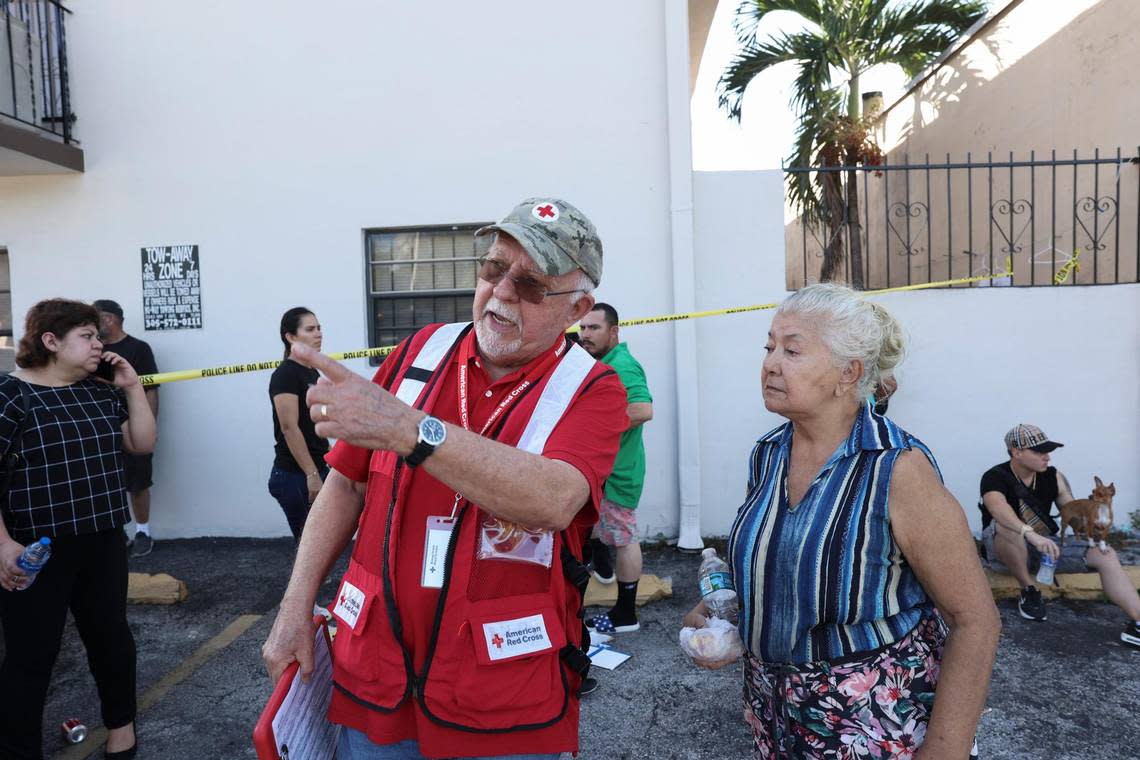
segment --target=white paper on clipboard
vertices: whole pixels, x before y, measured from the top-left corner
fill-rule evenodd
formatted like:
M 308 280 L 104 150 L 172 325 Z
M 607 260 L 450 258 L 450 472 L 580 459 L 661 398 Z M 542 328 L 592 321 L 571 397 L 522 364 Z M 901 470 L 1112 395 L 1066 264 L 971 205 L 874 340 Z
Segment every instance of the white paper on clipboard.
M 302 682 L 299 671 L 295 676 L 288 692 L 272 721 L 273 734 L 279 756 L 284 760 L 330 760 L 334 758 L 341 727 L 328 721 L 327 716 L 332 694 L 332 660 L 323 626 L 318 626 L 314 646 L 314 667 L 309 683 Z

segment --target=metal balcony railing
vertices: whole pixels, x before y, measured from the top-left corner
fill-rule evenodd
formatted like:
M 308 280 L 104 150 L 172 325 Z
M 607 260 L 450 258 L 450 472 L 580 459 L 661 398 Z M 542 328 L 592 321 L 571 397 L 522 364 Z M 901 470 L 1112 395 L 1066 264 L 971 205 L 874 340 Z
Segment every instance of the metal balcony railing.
M 58 0 L 0 0 L 0 116 L 60 137 L 67 144 L 75 142 L 72 132 L 74 118 L 70 104 L 65 19 L 70 12 Z

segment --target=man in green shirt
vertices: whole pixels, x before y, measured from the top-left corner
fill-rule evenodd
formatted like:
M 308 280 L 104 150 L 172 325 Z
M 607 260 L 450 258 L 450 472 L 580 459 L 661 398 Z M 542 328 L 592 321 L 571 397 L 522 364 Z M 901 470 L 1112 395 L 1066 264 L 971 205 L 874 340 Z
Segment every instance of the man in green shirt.
M 595 547 L 607 555 L 609 546 L 616 547 L 616 576 L 618 583 L 617 603 L 610 611 L 587 620 L 587 627 L 600 633 L 629 632 L 638 630 L 639 626 L 636 610 L 636 593 L 642 569 L 642 557 L 634 512 L 641 497 L 645 472 L 645 455 L 641 426 L 652 418 L 652 401 L 642 366 L 630 353 L 626 344 L 619 341 L 618 314 L 610 304 L 599 303 L 581 319 L 579 336 L 582 347 L 601 362 L 613 367 L 627 391 L 629 427 L 621 436 L 619 451 L 607 483 L 596 535 L 604 546 Z M 605 583 L 607 578 L 600 573 L 594 573 Z

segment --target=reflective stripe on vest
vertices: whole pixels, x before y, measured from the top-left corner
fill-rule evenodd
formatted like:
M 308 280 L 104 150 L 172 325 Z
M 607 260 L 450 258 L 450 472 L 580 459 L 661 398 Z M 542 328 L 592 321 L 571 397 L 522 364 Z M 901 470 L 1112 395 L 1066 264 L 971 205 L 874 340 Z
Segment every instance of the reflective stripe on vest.
M 436 330 L 428 339 L 414 358 L 409 370 L 414 368 L 420 370 L 429 376 L 435 372 L 443 358 L 456 339 L 471 322 L 445 324 Z M 426 384 L 426 380 L 408 378 L 406 370 L 398 387 L 394 392 L 395 396 L 409 406 L 414 405 Z
M 541 395 L 516 448 L 536 454 L 541 454 L 550 434 L 567 409 L 576 392 L 597 361 L 578 344 L 572 344 L 567 354 L 554 370 Z
M 553 370 L 530 417 L 517 445 L 518 449 L 541 455 L 548 438 L 568 407 L 575 394 L 597 361 L 578 344 L 571 344 L 570 349 Z M 427 340 L 413 359 L 409 367 L 420 370 L 419 375 L 429 377 L 437 371 L 442 360 L 470 323 L 448 323 L 437 329 Z M 414 405 L 427 381 L 408 377 L 406 370 L 393 394 L 407 405 Z

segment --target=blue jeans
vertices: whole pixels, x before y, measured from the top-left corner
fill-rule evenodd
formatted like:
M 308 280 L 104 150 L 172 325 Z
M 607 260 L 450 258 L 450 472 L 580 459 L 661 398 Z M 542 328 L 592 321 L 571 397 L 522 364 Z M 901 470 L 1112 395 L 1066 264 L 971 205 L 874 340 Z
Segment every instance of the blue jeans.
M 337 760 L 426 760 L 419 750 L 416 740 L 407 740 L 387 745 L 379 745 L 372 743 L 365 733 L 342 726 L 336 754 Z M 511 755 L 493 756 L 499 760 L 557 760 L 559 754 L 515 754 Z M 485 756 L 484 758 L 472 758 L 469 760 L 491 760 Z M 504 738 L 504 744 L 509 744 L 510 738 Z
M 295 543 L 299 542 L 310 507 L 306 476 L 301 471 L 274 466 L 271 471 L 268 483 L 268 491 L 277 500 L 286 516 Z M 323 480 L 328 476 L 328 466 L 321 461 L 317 466 Z

